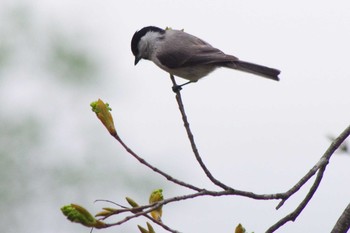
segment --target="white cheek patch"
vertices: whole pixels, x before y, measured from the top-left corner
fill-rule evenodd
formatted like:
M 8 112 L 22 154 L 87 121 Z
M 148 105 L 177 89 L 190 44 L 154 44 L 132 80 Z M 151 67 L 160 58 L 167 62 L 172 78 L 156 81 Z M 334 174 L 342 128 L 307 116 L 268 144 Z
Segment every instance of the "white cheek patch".
M 151 31 L 147 33 L 141 38 L 141 39 L 138 45 L 139 51 L 141 52 L 139 52 L 142 56 L 142 58 L 150 60 L 153 52 L 154 50 L 155 43 L 154 42 L 160 37 L 159 32 L 155 32 Z

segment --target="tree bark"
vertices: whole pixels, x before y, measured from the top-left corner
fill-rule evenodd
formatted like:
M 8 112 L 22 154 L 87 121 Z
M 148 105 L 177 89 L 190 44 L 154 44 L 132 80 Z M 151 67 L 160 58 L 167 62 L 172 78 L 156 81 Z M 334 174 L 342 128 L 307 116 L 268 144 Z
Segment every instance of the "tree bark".
M 331 232 L 332 233 L 345 233 L 349 230 L 350 226 L 350 202 L 339 218 L 337 222 Z

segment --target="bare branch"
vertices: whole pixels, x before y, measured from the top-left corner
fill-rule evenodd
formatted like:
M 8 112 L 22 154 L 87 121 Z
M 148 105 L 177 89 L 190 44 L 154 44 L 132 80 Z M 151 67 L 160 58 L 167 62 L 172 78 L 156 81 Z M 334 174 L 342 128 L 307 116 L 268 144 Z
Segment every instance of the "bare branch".
M 302 178 L 289 190 L 284 194 L 285 196 L 282 200 L 277 206 L 276 209 L 278 209 L 284 204 L 286 200 L 299 190 L 309 179 L 315 175 L 315 174 L 320 168 L 328 163 L 328 161 L 322 157 L 321 158 L 315 166 Z
M 194 154 L 197 161 L 206 175 L 213 184 L 223 189 L 223 191 L 209 191 L 203 188 L 200 188 L 180 180 L 176 179 L 150 164 L 138 155 L 125 144 L 117 134 L 111 134 L 125 149 L 129 153 L 141 163 L 172 182 L 195 191 L 197 192 L 191 194 L 169 198 L 155 204 L 142 206 L 117 212 L 113 215 L 123 212 L 130 212 L 133 214 L 126 217 L 118 222 L 109 224 L 108 226 L 120 225 L 134 218 L 141 216 L 149 218 L 148 213 L 161 205 L 164 205 L 173 202 L 203 196 L 221 196 L 230 195 L 232 196 L 237 195 L 259 200 L 264 200 L 279 199 L 281 200 L 275 209 L 278 209 L 295 193 L 316 174 L 317 174 L 312 186 L 304 198 L 294 211 L 289 214 L 270 227 L 266 232 L 273 232 L 278 229 L 286 223 L 290 221 L 295 221 L 296 219 L 307 205 L 313 196 L 319 186 L 326 168 L 332 155 L 350 134 L 350 126 L 347 127 L 332 143 L 324 154 L 309 172 L 302 177 L 291 189 L 284 193 L 268 194 L 256 194 L 251 192 L 236 190 L 222 183 L 214 177 L 206 166 L 201 157 L 197 148 L 185 111 L 181 96 L 180 89 L 176 84 L 174 76 L 170 75 L 172 81 L 174 86 L 173 89 L 176 94 L 176 98 L 186 131 Z M 346 209 L 343 214 L 345 219 L 342 223 L 349 223 L 349 210 Z M 169 232 L 177 232 L 163 223 L 156 223 Z M 342 226 L 340 222 L 339 226 L 349 229 L 349 225 Z M 338 222 L 334 229 L 338 227 Z
M 215 178 L 211 173 L 202 160 L 194 140 L 194 137 L 190 128 L 190 126 L 185 111 L 180 92 L 180 88 L 174 88 L 178 86 L 176 83 L 174 76 L 170 74 L 170 78 L 171 78 L 173 84 L 173 89 L 176 94 L 176 99 L 178 103 L 179 109 L 181 113 L 184 124 L 192 149 L 193 152 L 198 162 L 208 178 L 216 185 L 220 187 L 225 190 L 231 189 L 230 187 L 224 184 Z
M 146 214 L 144 216 L 149 219 L 156 224 L 160 226 L 166 230 L 173 233 L 179 233 L 179 231 L 172 229 L 168 226 L 162 222 L 156 220 L 150 216 Z
M 106 224 L 107 227 L 109 227 L 123 224 L 135 218 L 142 216 L 149 217 L 147 214 L 161 206 L 174 202 L 186 200 L 196 198 L 202 196 L 210 196 L 214 197 L 225 196 L 234 196 L 234 195 L 247 197 L 259 200 L 263 200 L 280 199 L 283 194 L 257 194 L 250 192 L 243 191 L 230 189 L 231 190 L 217 191 L 201 190 L 201 191 L 194 193 L 180 196 L 176 196 L 171 198 L 165 199 L 156 203 L 141 206 L 132 208 L 127 208 L 117 211 L 113 214 L 107 216 L 103 219 L 106 219 L 112 216 L 127 212 L 134 213 L 131 215 L 126 217 L 118 222 Z M 179 232 L 172 229 L 163 223 L 156 223 L 161 226 L 165 229 L 171 232 Z
M 279 208 L 285 201 L 287 199 L 297 191 L 302 186 L 317 172 L 316 178 L 312 186 L 304 199 L 295 210 L 280 220 L 268 229 L 266 233 L 274 232 L 276 230 L 287 222 L 290 221 L 294 221 L 299 215 L 311 199 L 313 195 L 316 191 L 322 179 L 323 175 L 331 157 L 338 148 L 345 140 L 350 134 L 350 126 L 348 126 L 331 144 L 324 154 L 315 166 L 290 190 L 286 193 L 286 197 L 284 197 L 282 201 L 277 207 Z
M 195 186 L 184 182 L 180 180 L 176 179 L 164 172 L 148 163 L 147 161 L 139 156 L 124 143 L 121 138 L 117 135 L 112 135 L 124 148 L 125 150 L 135 158 L 142 164 L 143 164 L 151 169 L 155 172 L 163 176 L 168 180 L 181 186 L 186 187 L 193 190 L 198 191 L 203 190 L 200 188 Z
M 349 203 L 345 210 L 344 210 L 342 214 L 339 218 L 333 229 L 332 229 L 331 233 L 347 233 L 350 228 L 350 203 Z
M 160 207 L 160 205 L 161 207 L 163 202 L 159 202 L 155 203 L 143 206 L 131 208 L 127 208 L 123 209 L 125 211 L 120 211 L 120 210 L 115 214 L 119 214 L 123 212 L 131 212 L 134 214 L 129 216 L 128 216 L 121 220 L 117 222 L 113 223 L 105 224 L 106 227 L 110 227 L 118 225 L 121 225 L 132 219 L 142 216 L 143 216 L 149 219 L 155 223 L 156 224 L 160 226 L 164 229 L 170 232 L 174 233 L 178 233 L 180 232 L 171 228 L 167 225 L 160 221 L 158 221 L 149 216 L 148 213 Z M 148 210 L 142 211 L 137 211 L 145 209 L 148 208 Z M 110 215 L 103 219 L 105 219 L 113 215 Z

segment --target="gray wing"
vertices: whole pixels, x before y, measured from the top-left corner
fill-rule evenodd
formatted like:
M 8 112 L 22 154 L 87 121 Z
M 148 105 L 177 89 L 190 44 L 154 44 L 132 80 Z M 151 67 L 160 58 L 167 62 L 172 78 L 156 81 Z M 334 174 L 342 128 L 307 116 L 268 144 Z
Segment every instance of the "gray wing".
M 170 30 L 165 33 L 168 33 L 167 40 L 159 50 L 160 52 L 156 56 L 161 63 L 166 66 L 170 68 L 175 68 L 198 65 L 209 64 L 223 64 L 239 60 L 236 57 L 229 55 L 224 54 L 222 51 L 213 47 L 206 42 L 196 37 L 181 31 L 175 30 Z

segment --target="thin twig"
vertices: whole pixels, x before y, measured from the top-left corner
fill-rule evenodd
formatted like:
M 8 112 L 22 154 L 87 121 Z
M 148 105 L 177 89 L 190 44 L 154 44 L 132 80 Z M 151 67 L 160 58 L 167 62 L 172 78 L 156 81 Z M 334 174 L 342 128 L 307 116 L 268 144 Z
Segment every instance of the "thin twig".
M 141 216 L 145 216 L 149 218 L 147 214 L 156 208 L 162 205 L 177 201 L 184 200 L 201 196 L 218 196 L 233 195 L 242 196 L 254 199 L 261 200 L 280 199 L 281 201 L 276 208 L 280 208 L 286 201 L 290 197 L 296 192 L 317 173 L 315 181 L 307 194 L 303 200 L 294 211 L 289 214 L 270 227 L 266 232 L 273 232 L 289 221 L 294 221 L 304 209 L 309 202 L 319 186 L 326 168 L 332 155 L 350 134 L 350 126 L 347 127 L 333 142 L 314 167 L 288 191 L 284 193 L 268 194 L 256 194 L 251 192 L 236 190 L 222 183 L 214 177 L 204 163 L 198 151 L 184 108 L 180 92 L 180 88 L 173 88 L 175 93 L 186 131 L 191 144 L 192 150 L 197 160 L 207 177 L 216 185 L 225 190 L 223 191 L 209 191 L 184 182 L 180 180 L 176 179 L 150 164 L 130 149 L 121 139 L 118 135 L 112 135 L 125 149 L 130 154 L 143 164 L 157 173 L 163 176 L 170 181 L 184 187 L 186 187 L 197 192 L 191 194 L 169 198 L 155 204 L 142 206 L 125 210 L 133 213 L 133 215 L 128 216 L 119 222 L 108 224 L 108 226 L 120 225 L 134 218 Z M 161 222 L 160 226 L 171 232 L 177 232 Z M 174 87 L 177 87 L 174 76 L 170 75 Z M 118 214 L 119 212 L 114 213 Z
M 309 179 L 313 177 L 318 170 L 325 164 L 323 163 L 328 163 L 322 156 L 321 158 L 315 166 L 314 164 L 314 167 L 302 178 L 289 190 L 285 193 L 283 194 L 285 195 L 282 199 L 280 203 L 277 205 L 276 209 L 278 209 L 283 206 L 283 205 L 288 199 L 290 197 L 300 189 Z
M 170 74 L 170 77 L 173 84 L 173 89 L 176 94 L 176 98 L 182 117 L 184 125 L 185 128 L 192 148 L 192 150 L 198 162 L 208 178 L 216 185 L 220 187 L 225 190 L 227 190 L 232 189 L 215 178 L 211 173 L 204 163 L 200 155 L 196 145 L 192 131 L 191 131 L 189 123 L 185 111 L 180 92 L 181 88 L 175 88 L 179 86 L 176 83 L 174 76 Z
M 171 229 L 171 228 L 162 222 L 160 221 L 155 220 L 155 219 L 150 216 L 146 214 L 143 216 L 149 219 L 156 224 L 160 226 L 166 230 L 173 233 L 179 233 L 179 231 Z
M 147 217 L 149 219 L 166 230 L 173 233 L 178 233 L 180 232 L 171 228 L 167 225 L 162 222 L 155 220 L 147 214 L 163 205 L 162 204 L 162 202 L 158 202 L 152 204 L 138 207 L 125 209 L 127 211 L 133 212 L 133 215 L 128 216 L 121 220 L 117 222 L 104 225 L 107 227 L 110 227 L 118 225 L 121 225 L 130 220 L 141 216 Z M 141 209 L 150 208 L 147 210 L 136 212 L 134 211 L 139 208 Z M 107 218 L 113 215 L 110 215 L 105 218 Z
M 295 210 L 286 216 L 281 219 L 267 230 L 266 233 L 271 233 L 275 231 L 289 221 L 295 221 L 296 219 L 306 206 L 316 191 L 322 179 L 324 168 L 325 170 L 325 166 L 322 170 L 322 167 L 317 174 L 317 176 L 312 186 L 304 199 L 298 206 Z
M 150 212 L 156 209 L 160 206 L 163 206 L 170 203 L 175 202 L 191 199 L 199 197 L 210 196 L 214 197 L 227 196 L 234 196 L 232 195 L 243 196 L 253 198 L 259 200 L 264 200 L 279 199 L 282 197 L 277 194 L 256 194 L 249 192 L 235 190 L 213 191 L 205 190 L 201 190 L 201 191 L 194 193 L 165 199 L 156 203 L 131 208 L 123 209 L 123 211 L 118 210 L 113 214 L 107 216 L 103 219 L 106 219 L 114 215 L 117 215 L 121 213 L 130 212 L 134 214 L 129 216 L 128 216 L 118 222 L 106 224 L 107 227 L 115 226 L 116 225 L 120 225 L 130 220 L 138 217 L 147 215 Z
M 306 176 L 303 177 L 291 190 L 286 193 L 286 197 L 283 198 L 282 205 L 286 199 L 292 195 L 309 179 L 314 175 L 318 170 L 316 178 L 312 186 L 302 202 L 298 206 L 295 210 L 280 220 L 269 228 L 266 232 L 267 233 L 273 232 L 283 225 L 289 221 L 294 221 L 299 215 L 311 199 L 313 195 L 316 191 L 322 179 L 323 175 L 331 157 L 334 153 L 350 134 L 350 126 L 348 126 L 331 144 L 324 154 L 318 162 L 314 167 L 314 168 L 309 171 Z M 281 206 L 281 202 L 278 206 L 279 207 Z
M 350 202 L 343 212 L 339 218 L 337 222 L 333 228 L 331 232 L 332 233 L 347 233 L 350 228 Z
M 98 199 L 94 201 L 95 203 L 98 202 L 104 202 L 111 203 L 125 209 L 128 207 L 119 204 L 113 201 L 108 200 L 104 199 Z
M 150 164 L 144 159 L 139 156 L 125 144 L 121 138 L 117 135 L 112 135 L 124 148 L 124 149 L 141 163 L 153 170 L 155 172 L 163 176 L 168 180 L 181 186 L 186 187 L 193 190 L 198 191 L 203 190 L 200 188 L 195 186 L 184 182 L 180 180 L 176 179 L 164 172 Z

